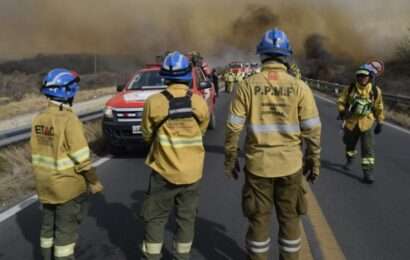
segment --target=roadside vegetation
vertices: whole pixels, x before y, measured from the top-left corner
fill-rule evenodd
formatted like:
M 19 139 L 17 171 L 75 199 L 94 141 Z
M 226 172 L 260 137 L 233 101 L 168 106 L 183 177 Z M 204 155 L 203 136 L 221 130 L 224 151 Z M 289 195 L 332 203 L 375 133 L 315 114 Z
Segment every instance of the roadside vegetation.
M 114 86 L 121 84 L 125 84 L 128 78 L 141 63 L 132 57 L 126 56 L 108 56 L 80 54 L 64 55 L 40 55 L 34 57 L 17 60 L 0 62 L 0 120 L 22 114 L 42 109 L 44 106 L 44 100 L 39 91 L 42 79 L 47 72 L 54 68 L 63 67 L 77 71 L 80 75 L 81 80 L 80 84 L 81 88 L 80 92 L 76 99 L 76 103 L 104 95 L 116 93 Z
M 390 108 L 387 106 L 385 110 L 385 115 L 387 120 L 392 122 L 405 128 L 410 129 L 410 114 L 407 112 L 400 111 L 394 110 Z
M 322 80 L 347 85 L 354 79 L 354 74 L 357 67 L 368 60 L 357 60 L 351 57 L 346 56 L 342 57 L 335 56 L 329 47 L 326 37 L 319 35 L 313 35 L 305 40 L 305 57 L 298 57 L 298 62 L 301 67 L 302 74 L 308 78 Z M 410 96 L 410 27 L 407 34 L 403 35 L 402 40 L 398 42 L 395 50 L 392 56 L 384 60 L 385 66 L 385 72 L 377 81 L 379 85 L 385 93 L 399 95 Z
M 33 194 L 35 190 L 35 184 L 34 177 L 32 173 L 31 158 L 31 150 L 28 142 L 15 145 L 11 145 L 0 150 L 0 211 L 5 208 Z M 86 124 L 84 126 L 91 150 L 93 151 L 92 157 L 95 159 L 105 153 L 105 145 L 102 137 L 101 120 L 97 120 Z
M 24 72 L 16 71 L 6 74 L 0 71 L 0 105 L 23 100 L 29 96 L 35 96 L 40 95 L 40 89 L 42 78 L 44 73 L 29 74 Z M 82 91 L 87 90 L 95 90 L 103 87 L 112 86 L 119 84 L 124 84 L 129 74 L 125 73 L 101 72 L 96 74 L 80 74 L 81 80 L 80 84 Z
M 20 100 L 16 100 L 2 103 L 0 98 L 0 120 L 8 119 L 12 117 L 24 114 L 42 110 L 47 106 L 47 102 L 45 102 L 45 97 L 41 95 L 37 94 L 29 94 Z M 75 102 L 81 102 L 86 101 L 103 96 L 115 94 L 116 89 L 113 85 L 108 87 L 104 87 L 93 89 L 80 90 L 76 97 Z M 2 100 L 6 99 L 4 96 Z
M 307 40 L 306 48 L 308 59 L 301 62 L 302 68 L 302 72 L 309 78 L 317 79 L 347 85 L 354 79 L 354 74 L 358 64 L 344 60 L 339 60 L 331 55 L 327 49 L 323 38 L 317 36 Z M 383 75 L 377 79 L 377 83 L 381 88 L 383 92 L 388 94 L 410 96 L 410 27 L 406 36 L 405 34 L 397 46 L 395 55 L 385 62 L 385 71 Z M 410 130 L 410 108 L 402 104 L 390 104 L 385 102 L 385 108 L 386 119 Z M 323 90 L 325 95 L 335 97 L 334 93 L 324 92 L 327 90 Z

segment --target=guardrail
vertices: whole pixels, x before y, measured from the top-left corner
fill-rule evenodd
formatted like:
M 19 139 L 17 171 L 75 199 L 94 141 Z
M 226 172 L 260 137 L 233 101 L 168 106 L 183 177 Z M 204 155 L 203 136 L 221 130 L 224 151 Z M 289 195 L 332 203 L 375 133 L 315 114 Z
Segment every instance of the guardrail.
M 2 131 L 0 133 L 0 147 L 2 147 L 29 139 L 31 135 L 31 127 L 22 127 L 20 128 Z M 103 109 L 99 109 L 97 110 L 96 110 L 79 114 L 79 118 L 84 122 L 91 121 L 99 118 L 103 116 Z
M 334 96 L 338 96 L 341 91 L 346 87 L 346 85 L 335 83 L 319 80 L 305 78 L 304 81 L 312 88 L 317 90 Z M 383 93 L 383 99 L 385 103 L 392 107 L 398 107 L 401 109 L 410 110 L 410 97 L 401 95 L 395 95 L 387 93 Z

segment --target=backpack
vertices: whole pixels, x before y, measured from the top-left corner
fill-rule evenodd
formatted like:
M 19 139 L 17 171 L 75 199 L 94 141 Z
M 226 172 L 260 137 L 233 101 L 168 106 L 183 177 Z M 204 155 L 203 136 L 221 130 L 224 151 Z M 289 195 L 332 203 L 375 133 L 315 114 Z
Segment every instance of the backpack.
M 193 111 L 192 104 L 192 93 L 189 89 L 184 97 L 174 97 L 169 91 L 165 90 L 160 93 L 167 98 L 169 104 L 169 108 L 167 116 L 155 127 L 154 132 L 154 136 L 156 136 L 157 131 L 161 128 L 163 124 L 169 120 L 181 119 L 188 118 L 194 118 L 199 125 L 200 121 Z
M 377 99 L 379 94 L 377 90 L 376 82 L 373 80 L 371 84 L 372 84 L 372 88 L 370 92 L 370 97 L 372 108 L 371 106 L 372 113 L 374 110 L 374 104 Z M 348 91 L 348 93 L 347 97 L 351 97 L 351 95 L 356 85 L 353 81 L 349 86 Z M 345 109 L 346 112 L 352 112 L 349 110 L 352 110 L 352 104 L 349 103 L 351 102 L 346 102 Z

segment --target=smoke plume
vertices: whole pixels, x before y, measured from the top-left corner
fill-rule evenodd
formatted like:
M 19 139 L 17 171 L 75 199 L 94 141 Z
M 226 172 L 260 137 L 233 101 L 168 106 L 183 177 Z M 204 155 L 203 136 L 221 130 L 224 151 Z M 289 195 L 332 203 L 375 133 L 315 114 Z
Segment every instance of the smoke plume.
M 177 1 L 161 0 L 154 1 L 142 0 L 85 0 L 81 1 L 55 0 L 18 1 L 12 0 L 1 0 L 0 5 L 0 59 L 25 57 L 40 54 L 94 53 L 104 55 L 132 55 L 140 59 L 150 61 L 158 54 L 168 50 L 178 49 L 182 51 L 198 50 L 209 57 L 220 57 L 231 51 L 245 55 L 253 54 L 256 45 L 266 29 L 273 27 L 280 27 L 288 33 L 297 55 L 302 56 L 328 55 L 347 56 L 357 60 L 376 56 L 387 57 L 393 53 L 395 44 L 410 25 L 410 19 L 407 12 L 410 8 L 410 0 L 396 0 L 394 5 L 388 5 L 382 0 L 343 1 L 333 0 L 298 0 L 292 1 L 278 0 L 274 1 L 254 0 L 251 5 L 246 0 L 206 0 L 181 0 Z M 315 46 L 319 48 L 326 53 L 316 53 Z

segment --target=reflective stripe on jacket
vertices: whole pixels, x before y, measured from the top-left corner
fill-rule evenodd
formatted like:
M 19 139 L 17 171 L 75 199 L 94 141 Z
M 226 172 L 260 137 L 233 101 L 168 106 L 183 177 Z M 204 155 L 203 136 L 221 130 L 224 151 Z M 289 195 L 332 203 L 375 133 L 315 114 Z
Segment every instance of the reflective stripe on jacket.
M 142 124 L 142 131 L 145 141 L 151 143 L 151 148 L 146 160 L 147 165 L 170 182 L 178 185 L 195 183 L 202 177 L 205 152 L 202 138 L 206 131 L 209 121 L 209 111 L 206 103 L 200 95 L 192 94 L 192 110 L 199 122 L 194 117 L 175 119 L 169 119 L 155 132 L 156 128 L 169 113 L 169 103 L 165 96 L 161 94 L 157 94 L 150 97 L 146 102 L 144 108 Z M 175 97 L 182 97 L 186 95 L 188 89 L 187 85 L 175 84 L 168 87 L 167 91 Z
M 372 86 L 370 82 L 367 86 L 361 87 L 356 84 L 351 91 L 348 90 L 352 87 L 349 86 L 345 88 L 338 99 L 338 112 L 345 112 L 346 117 L 345 122 L 345 127 L 352 131 L 357 125 L 362 132 L 368 131 L 374 124 L 375 120 L 379 122 L 384 122 L 384 107 L 383 103 L 382 92 L 379 87 L 376 88 L 378 92 L 376 100 L 370 100 L 371 96 Z M 369 101 L 373 102 L 373 109 L 372 113 L 362 116 L 351 114 L 347 111 L 345 111 L 350 105 L 352 103 L 355 96 L 366 99 L 369 99 Z
M 302 147 L 302 140 L 306 140 L 307 148 L 307 158 L 313 160 L 316 173 L 319 173 L 320 142 L 321 126 L 319 115 L 312 92 L 306 84 L 287 73 L 287 68 L 282 64 L 274 62 L 264 64 L 261 72 L 254 75 L 242 82 L 236 91 L 230 107 L 230 113 L 226 126 L 225 152 L 227 157 L 236 152 L 241 131 L 246 125 L 247 131 L 245 151 L 246 155 L 246 167 L 248 171 L 255 175 L 263 177 L 280 177 L 293 174 L 301 169 L 303 156 Z
M 41 202 L 47 204 L 57 204 L 64 203 L 78 196 L 86 191 L 86 181 L 84 174 L 93 170 L 90 158 L 90 151 L 84 132 L 82 124 L 78 118 L 71 109 L 65 106 L 61 106 L 55 102 L 49 102 L 48 108 L 33 119 L 32 126 L 31 143 L 33 171 L 35 175 L 37 193 Z

